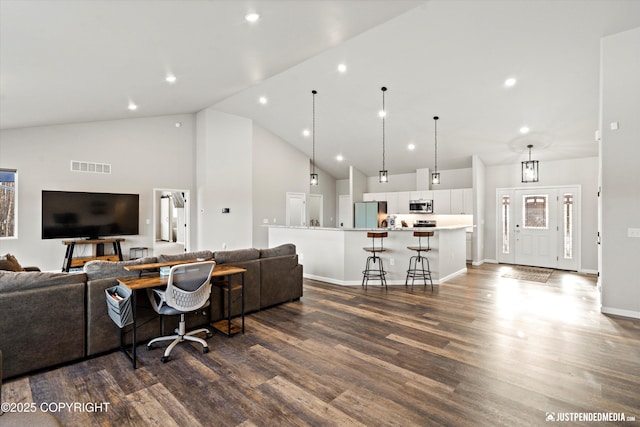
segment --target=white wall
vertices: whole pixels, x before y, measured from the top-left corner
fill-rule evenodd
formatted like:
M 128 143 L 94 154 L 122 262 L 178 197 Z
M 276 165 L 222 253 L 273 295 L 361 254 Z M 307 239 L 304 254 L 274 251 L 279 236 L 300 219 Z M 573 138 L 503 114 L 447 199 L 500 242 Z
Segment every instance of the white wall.
M 124 254 L 128 256 L 130 247 L 143 246 L 151 248 L 153 244 L 153 188 L 174 188 L 193 189 L 195 184 L 193 169 L 195 115 L 187 114 L 156 117 L 4 130 L 0 131 L 0 167 L 18 169 L 18 239 L 0 239 L 0 253 L 14 253 L 22 264 L 39 266 L 43 270 L 59 270 L 62 266 L 65 250 L 61 239 L 41 240 L 41 190 L 54 190 L 135 193 L 140 194 L 140 236 L 127 236 L 122 246 Z M 95 174 L 70 171 L 70 160 L 112 164 L 112 174 Z M 183 126 L 176 128 L 175 122 L 181 122 Z M 192 216 L 192 234 L 194 220 Z
M 379 176 L 367 177 L 366 193 L 382 193 L 389 192 L 412 191 L 416 189 L 416 173 L 410 173 L 408 174 L 403 174 L 389 175 L 389 181 L 386 183 L 379 183 Z
M 598 158 L 588 158 L 553 161 L 541 161 L 539 166 L 540 172 L 540 182 L 532 184 L 525 184 L 521 182 L 521 167 L 520 163 L 510 165 L 486 166 L 485 211 L 484 244 L 486 260 L 493 261 L 497 260 L 496 243 L 497 230 L 496 225 L 496 188 L 522 187 L 531 188 L 548 186 L 571 185 L 577 184 L 581 186 L 581 197 L 582 201 L 581 212 L 581 269 L 592 272 L 597 271 L 597 247 L 596 243 L 597 229 L 597 190 Z
M 640 78 L 640 55 L 640 28 L 603 38 L 601 54 L 601 128 L 602 132 L 601 151 L 602 206 L 601 217 L 602 260 L 600 273 L 602 312 L 640 318 L 640 279 L 638 273 L 638 265 L 640 261 L 640 238 L 628 238 L 628 228 L 640 228 L 640 169 L 637 164 L 640 157 Z M 619 130 L 612 130 L 610 125 L 615 122 L 619 124 Z
M 473 190 L 474 208 L 473 213 L 474 231 L 472 237 L 472 262 L 476 265 L 481 264 L 485 258 L 486 216 L 487 209 L 486 202 L 486 166 L 479 157 L 474 155 L 472 159 L 473 167 Z
M 253 129 L 253 246 L 259 248 L 266 248 L 268 244 L 268 228 L 264 226 L 264 219 L 270 224 L 284 225 L 286 212 L 286 192 L 323 194 L 323 227 L 335 227 L 336 203 L 336 180 L 317 166 L 316 171 L 319 176 L 319 186 L 309 187 L 309 158 L 303 153 L 290 145 L 280 138 L 254 123 Z
M 252 246 L 252 165 L 252 136 L 253 128 L 251 120 L 205 108 L 197 114 L 196 150 L 197 220 L 196 249 L 223 250 L 240 249 Z M 222 213 L 222 208 L 229 208 L 231 213 Z
M 353 203 L 362 202 L 363 200 L 363 195 L 367 190 L 367 179 L 366 175 L 354 167 L 350 165 L 350 190 L 349 194 L 351 194 Z
M 471 188 L 473 184 L 472 168 L 463 168 L 461 169 L 439 170 L 440 176 L 441 184 L 431 184 L 431 190 L 444 189 L 448 189 Z

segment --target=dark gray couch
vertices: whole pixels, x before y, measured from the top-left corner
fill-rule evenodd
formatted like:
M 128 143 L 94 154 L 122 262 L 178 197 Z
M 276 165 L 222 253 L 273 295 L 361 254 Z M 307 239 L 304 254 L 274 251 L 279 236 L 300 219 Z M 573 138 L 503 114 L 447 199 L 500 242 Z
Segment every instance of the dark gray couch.
M 245 276 L 245 312 L 250 313 L 302 297 L 302 266 L 298 262 L 295 245 L 289 244 L 270 249 L 249 249 L 216 252 L 204 251 L 175 255 L 164 255 L 122 262 L 92 261 L 86 264 L 82 273 L 0 272 L 0 349 L 4 354 L 4 378 L 16 376 L 35 370 L 69 362 L 119 348 L 119 330 L 107 314 L 104 289 L 117 284 L 117 278 L 137 274 L 123 269 L 126 265 L 201 258 L 208 259 L 214 258 L 218 264 L 230 264 L 247 269 Z M 142 342 L 159 335 L 160 317 L 152 310 L 145 294 L 139 292 L 137 310 L 137 341 Z M 226 317 L 227 300 L 221 289 L 213 287 L 211 298 L 211 320 L 215 321 Z M 204 312 L 187 316 L 187 328 L 206 323 Z M 235 291 L 232 295 L 232 316 L 237 317 L 241 311 L 240 293 Z M 178 319 L 166 318 L 165 330 L 173 330 Z M 125 339 L 127 343 L 131 342 L 130 327 L 126 327 Z M 233 281 L 240 281 L 240 276 L 234 276 Z
M 46 367 L 75 360 L 85 356 L 85 315 L 86 311 L 85 294 L 87 276 L 83 273 L 2 272 L 0 272 L 0 348 L 4 356 L 4 365 L 3 374 L 5 378 Z

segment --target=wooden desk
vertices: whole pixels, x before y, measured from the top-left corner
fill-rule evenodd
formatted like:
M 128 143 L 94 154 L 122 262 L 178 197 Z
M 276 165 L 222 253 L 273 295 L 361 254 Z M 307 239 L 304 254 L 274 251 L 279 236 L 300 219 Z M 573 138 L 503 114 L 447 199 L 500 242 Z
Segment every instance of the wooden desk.
M 229 337 L 240 331 L 243 335 L 245 331 L 245 317 L 244 319 L 245 303 L 244 275 L 246 269 L 224 264 L 226 265 L 216 265 L 211 275 L 212 278 L 221 277 L 227 279 L 221 282 L 214 282 L 213 285 L 221 288 L 227 291 L 228 305 L 227 319 L 210 325 Z M 128 353 L 124 345 L 124 329 L 121 329 L 120 338 L 121 350 L 131 359 L 134 370 L 136 366 L 136 319 L 137 291 L 150 288 L 165 286 L 167 285 L 169 276 L 161 276 L 157 273 L 151 275 L 123 277 L 117 279 L 119 283 L 132 290 L 132 313 L 133 317 L 132 334 L 132 347 L 131 354 Z M 231 290 L 241 289 L 241 329 L 231 324 Z M 166 266 L 170 266 L 195 262 L 195 260 L 187 261 L 182 260 L 163 263 L 143 264 L 128 266 L 124 268 L 129 271 L 143 271 Z M 231 286 L 231 275 L 242 274 L 242 281 L 240 286 Z

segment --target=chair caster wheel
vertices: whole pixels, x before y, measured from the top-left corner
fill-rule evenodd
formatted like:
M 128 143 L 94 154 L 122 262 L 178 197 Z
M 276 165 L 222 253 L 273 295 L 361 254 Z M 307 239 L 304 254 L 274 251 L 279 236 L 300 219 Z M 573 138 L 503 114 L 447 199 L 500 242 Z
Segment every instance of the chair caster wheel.
M 167 363 L 167 362 L 169 359 L 170 358 L 166 356 L 162 356 L 164 357 L 161 357 L 161 362 L 163 363 Z
M 148 345 L 146 346 L 148 351 L 152 350 L 153 348 L 153 346 L 152 345 Z
M 208 353 L 209 351 L 209 347 L 203 347 L 203 353 Z
M 214 335 L 210 332 L 207 332 L 206 334 L 206 338 L 210 338 Z

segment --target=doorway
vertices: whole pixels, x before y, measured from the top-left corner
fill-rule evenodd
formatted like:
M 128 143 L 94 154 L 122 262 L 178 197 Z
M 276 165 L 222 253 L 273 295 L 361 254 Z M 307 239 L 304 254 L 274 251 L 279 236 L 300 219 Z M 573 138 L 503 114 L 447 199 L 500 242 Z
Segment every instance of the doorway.
M 153 234 L 154 238 L 153 251 L 154 254 L 179 254 L 189 251 L 190 221 L 190 198 L 188 190 L 164 189 L 154 189 L 154 227 Z
M 286 226 L 306 226 L 306 193 L 296 193 L 286 192 Z
M 323 227 L 323 194 L 309 194 L 309 206 L 308 211 L 309 215 L 309 225 L 312 227 Z
M 497 190 L 497 231 L 498 238 L 497 247 L 499 263 L 506 263 L 577 271 L 579 267 L 580 251 L 579 239 L 580 233 L 580 186 L 561 187 L 511 188 Z

